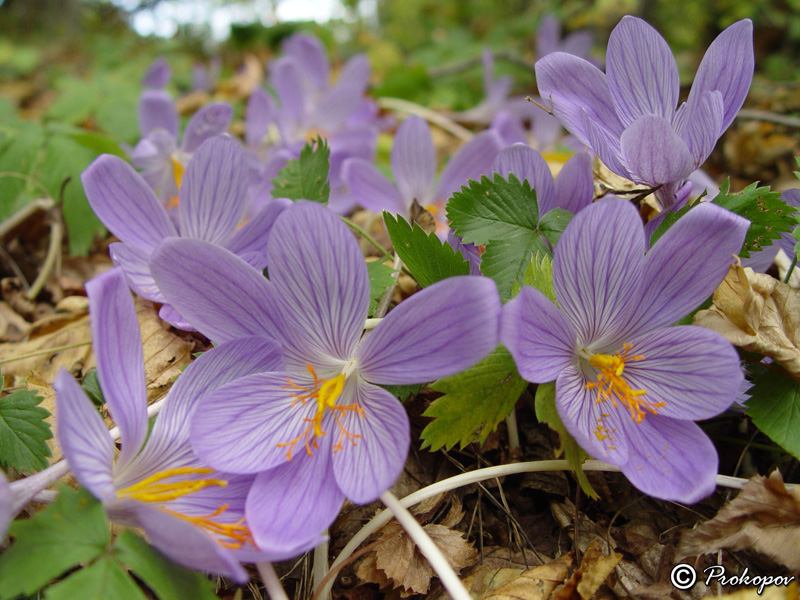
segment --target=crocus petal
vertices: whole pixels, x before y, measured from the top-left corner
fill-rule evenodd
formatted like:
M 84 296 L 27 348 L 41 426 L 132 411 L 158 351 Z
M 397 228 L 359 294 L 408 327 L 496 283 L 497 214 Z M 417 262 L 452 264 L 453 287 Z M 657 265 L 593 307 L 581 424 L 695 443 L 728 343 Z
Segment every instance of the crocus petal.
M 172 158 L 177 149 L 175 137 L 166 131 L 153 131 L 148 137 L 141 140 L 134 149 L 130 157 L 133 165 L 141 171 L 140 175 L 154 191 L 160 200 L 165 201 L 177 196 L 178 190 L 175 178 L 175 168 Z
M 561 34 L 560 22 L 552 13 L 546 13 L 541 19 L 536 32 L 536 54 L 539 59 L 555 51 Z
M 235 558 L 232 552 L 222 546 L 200 529 L 187 520 L 172 515 L 157 508 L 140 503 L 132 509 L 138 521 L 147 534 L 149 540 L 158 550 L 180 564 L 193 569 L 210 572 L 228 577 L 240 584 L 246 583 L 249 577 L 247 573 Z
M 695 101 L 695 97 L 702 97 L 706 91 L 718 90 L 722 93 L 724 106 L 724 116 L 722 122 L 721 131 L 727 129 L 744 102 L 750 87 L 754 71 L 753 24 L 748 18 L 735 23 L 724 30 L 714 41 L 705 54 L 696 74 L 687 102 L 688 105 Z
M 233 139 L 225 137 L 217 137 L 205 141 L 197 150 L 190 161 L 179 190 L 180 201 L 178 206 L 181 236 L 202 240 L 220 245 L 228 241 L 241 218 L 244 209 L 249 181 L 249 171 L 242 149 Z
M 627 201 L 614 198 L 594 203 L 576 215 L 564 231 L 556 248 L 553 261 L 553 277 L 556 296 L 561 309 L 577 329 L 579 336 L 585 343 L 594 342 L 601 344 L 606 336 L 614 336 L 616 328 L 628 317 L 638 300 L 643 269 L 645 245 L 642 224 L 636 209 Z
M 218 470 L 236 473 L 257 473 L 279 466 L 308 451 L 302 435 L 310 425 L 304 419 L 312 419 L 316 407 L 309 402 L 302 406 L 287 389 L 290 376 L 284 372 L 264 372 L 237 379 L 218 388 L 201 399 L 191 422 L 191 443 L 195 453 L 205 462 Z M 296 446 L 278 446 L 299 438 Z M 327 449 L 313 451 L 314 455 Z
M 94 212 L 111 232 L 121 240 L 146 249 L 152 249 L 166 237 L 177 235 L 174 225 L 163 207 L 150 188 L 131 166 L 120 158 L 112 155 L 101 155 L 82 173 L 81 178 L 87 198 Z
M 628 441 L 629 458 L 621 467 L 622 472 L 638 489 L 652 497 L 692 504 L 711 494 L 715 490 L 718 461 L 716 449 L 704 432 L 693 422 L 652 415 L 647 417 L 638 425 L 629 419 L 624 422 L 622 433 Z
M 495 116 L 490 125 L 491 129 L 497 132 L 501 139 L 503 147 L 518 143 L 526 144 L 528 140 L 526 131 L 521 122 L 520 118 L 508 112 L 501 111 Z
M 593 42 L 593 37 L 591 32 L 587 31 L 575 31 L 565 37 L 558 45 L 559 52 L 560 51 L 575 55 L 579 57 L 588 59 Z
M 346 86 L 337 86 L 324 93 L 317 103 L 312 125 L 324 131 L 331 131 L 343 126 L 344 122 L 359 108 L 362 100 L 362 95 L 357 88 Z
M 546 162 L 538 152 L 524 144 L 516 144 L 500 151 L 493 162 L 492 170 L 507 178 L 511 172 L 521 181 L 526 179 L 536 194 L 540 217 L 550 210 L 555 207 L 555 188 L 552 175 Z
M 4 473 L 0 472 L 0 540 L 4 539 L 13 516 L 13 495 L 7 479 Z
M 65 369 L 61 369 L 53 383 L 56 394 L 57 407 L 56 414 L 56 431 L 59 444 L 72 471 L 80 482 L 96 497 L 101 500 L 112 500 L 115 496 L 112 472 L 114 453 L 114 445 L 102 419 L 77 382 Z
M 563 125 L 584 144 L 591 145 L 583 122 L 582 111 L 586 112 L 590 120 L 601 124 L 614 136 L 618 137 L 624 129 L 615 110 L 613 100 L 604 74 L 588 61 L 566 53 L 554 52 L 537 61 L 535 67 L 537 84 L 545 107 L 550 108 Z
M 359 96 L 362 96 L 369 84 L 369 80 L 371 69 L 369 61 L 365 54 L 357 54 L 348 60 L 340 72 L 336 83 L 336 87 L 347 87 Z
M 307 99 L 307 95 L 303 85 L 301 68 L 295 59 L 288 57 L 283 57 L 273 62 L 270 73 L 270 82 L 277 94 L 280 104 L 280 115 L 283 120 L 288 120 L 292 127 L 303 121 L 305 115 Z
M 270 279 L 283 298 L 297 325 L 304 329 L 304 337 L 328 355 L 347 361 L 353 356 L 367 314 L 369 299 L 369 280 L 363 256 L 354 237 L 340 219 L 322 205 L 307 202 L 296 204 L 282 213 L 271 233 L 267 251 Z
M 436 154 L 429 128 L 426 122 L 417 116 L 410 116 L 398 127 L 393 144 L 391 154 L 391 164 L 398 190 L 408 211 L 415 199 L 422 205 L 426 204 L 430 197 L 432 184 L 436 170 Z
M 124 273 L 127 284 L 138 295 L 153 302 L 164 303 L 165 299 L 158 289 L 150 273 L 148 263 L 151 252 L 138 247 L 132 244 L 127 244 L 123 242 L 115 242 L 109 245 L 109 254 L 114 265 L 120 267 Z
M 435 200 L 441 202 L 447 199 L 471 179 L 479 180 L 481 175 L 490 174 L 492 164 L 497 154 L 503 147 L 502 141 L 496 132 L 488 130 L 480 133 L 458 150 L 450 160 L 442 172 L 434 195 Z
M 85 286 L 91 307 L 91 318 L 92 344 L 97 363 L 97 374 L 109 412 L 119 428 L 122 448 L 117 466 L 121 471 L 139 451 L 147 434 L 148 424 L 146 411 L 147 401 L 143 354 L 140 330 L 132 298 L 120 269 L 112 269 L 90 280 Z
M 163 89 L 168 83 L 171 77 L 171 69 L 167 61 L 162 57 L 157 57 L 149 67 L 142 80 L 142 86 L 151 89 Z
M 623 159 L 634 180 L 654 186 L 684 180 L 694 169 L 694 162 L 686 144 L 676 133 L 671 124 L 661 116 L 646 115 L 639 118 L 625 130 L 620 139 L 620 148 Z
M 606 60 L 606 72 L 609 89 L 614 100 L 617 114 L 626 128 L 643 115 L 657 115 L 670 122 L 677 106 L 680 86 L 677 64 L 667 43 L 655 29 L 639 18 L 626 15 L 613 30 L 609 39 Z
M 658 415 L 687 420 L 699 420 L 713 417 L 727 409 L 736 397 L 742 381 L 738 355 L 734 347 L 716 332 L 698 327 L 686 326 L 659 329 L 643 336 L 630 340 L 633 354 L 645 357 L 641 360 L 626 362 L 624 376 L 633 389 L 646 389 L 645 401 L 656 403 L 663 402 L 667 404 L 657 409 Z
M 283 555 L 283 559 L 294 557 L 324 541 L 323 531 L 334 521 L 344 503 L 344 496 L 337 486 L 331 466 L 330 451 L 317 453 L 312 457 L 302 454 L 291 461 L 257 475 L 247 499 L 246 510 L 248 523 L 256 544 L 269 552 Z
M 176 309 L 169 304 L 163 304 L 158 312 L 159 318 L 178 330 L 190 332 L 198 331 L 192 325 L 181 316 Z
M 631 319 L 630 330 L 639 334 L 673 324 L 698 306 L 711 295 L 726 275 L 733 256 L 739 252 L 749 225 L 749 221 L 731 212 L 710 203 L 701 203 L 676 222 L 658 241 L 646 256 L 641 302 L 635 317 Z
M 562 370 L 572 363 L 574 358 L 577 333 L 566 317 L 540 292 L 530 287 L 524 287 L 517 296 L 503 307 L 501 321 L 501 341 L 510 352 L 522 377 L 531 382 L 542 383 L 554 381 Z
M 245 139 L 248 146 L 255 147 L 261 146 L 268 132 L 269 125 L 274 116 L 275 108 L 274 102 L 271 95 L 258 85 L 253 91 L 249 97 L 246 110 L 245 129 Z
M 592 203 L 594 190 L 592 167 L 592 158 L 588 152 L 583 151 L 576 154 L 567 160 L 555 180 L 555 204 L 557 208 L 563 209 L 575 214 Z
M 410 428 L 407 415 L 401 403 L 384 389 L 371 385 L 356 377 L 347 382 L 340 404 L 349 404 L 351 400 L 361 406 L 363 414 L 348 410 L 340 417 L 342 428 L 356 438 L 350 438 L 337 431 L 338 439 L 334 446 L 332 461 L 334 474 L 339 487 L 348 499 L 358 504 L 366 504 L 375 500 L 395 483 L 403 469 L 410 444 Z
M 226 103 L 212 103 L 203 107 L 194 114 L 186 126 L 181 144 L 181 150 L 188 153 L 193 153 L 199 148 L 201 144 L 210 138 L 223 134 L 230 123 L 233 115 L 233 108 Z
M 275 337 L 286 327 L 282 322 L 278 298 L 271 283 L 244 261 L 225 249 L 197 240 L 178 239 L 172 238 L 164 242 L 152 255 L 150 267 L 155 280 L 167 300 L 185 318 L 200 331 L 216 343 L 253 335 L 265 335 Z
M 145 90 L 139 98 L 138 113 L 139 125 L 141 136 L 145 137 L 155 130 L 164 130 L 177 139 L 179 127 L 179 117 L 172 98 L 165 92 L 161 90 Z
M 263 269 L 266 265 L 266 247 L 270 232 L 278 216 L 287 208 L 293 204 L 290 200 L 281 198 L 274 200 L 261 210 L 233 235 L 225 247 L 232 252 L 243 257 L 247 254 L 254 253 L 260 256 L 259 265 L 250 264 L 258 269 Z
M 330 75 L 330 65 L 326 50 L 319 39 L 314 36 L 306 34 L 296 34 L 287 39 L 283 44 L 282 48 L 285 54 L 295 59 L 301 68 L 303 73 L 315 90 L 321 91 L 328 86 Z
M 606 402 L 597 402 L 597 391 L 587 388 L 587 377 L 573 364 L 564 369 L 556 380 L 556 406 L 560 417 L 566 429 L 584 450 L 597 459 L 617 465 L 624 464 L 628 459 L 629 442 L 627 437 L 620 434 L 623 421 L 629 419 L 627 413 Z
M 371 163 L 374 159 L 378 132 L 376 127 L 369 125 L 358 125 L 339 130 L 333 133 L 329 139 L 331 153 L 330 158 L 330 165 L 329 180 L 332 190 L 332 195 L 340 187 L 345 185 L 342 175 L 343 163 L 350 158 L 360 158 Z
M 588 142 L 590 148 L 611 171 L 619 175 L 628 179 L 634 179 L 623 157 L 620 145 L 620 138 L 610 132 L 601 125 L 591 119 L 585 111 L 582 111 L 583 125 Z
M 401 200 L 397 190 L 386 177 L 367 161 L 359 158 L 350 158 L 343 162 L 342 176 L 356 202 L 365 209 L 379 213 L 386 210 L 394 214 L 397 213 L 406 214 L 406 208 Z
M 700 166 L 709 156 L 722 132 L 722 120 L 724 115 L 723 96 L 718 90 L 706 92 L 700 97 L 696 97 L 697 105 L 687 105 L 685 125 L 682 131 L 678 129 L 678 133 L 685 142 L 693 158 L 695 167 Z
M 363 341 L 358 351 L 358 366 L 360 374 L 368 381 L 379 384 L 409 384 L 426 382 L 458 373 L 483 359 L 498 343 L 499 331 L 500 301 L 495 284 L 491 279 L 465 276 L 449 278 L 434 284 L 417 293 L 394 308 Z

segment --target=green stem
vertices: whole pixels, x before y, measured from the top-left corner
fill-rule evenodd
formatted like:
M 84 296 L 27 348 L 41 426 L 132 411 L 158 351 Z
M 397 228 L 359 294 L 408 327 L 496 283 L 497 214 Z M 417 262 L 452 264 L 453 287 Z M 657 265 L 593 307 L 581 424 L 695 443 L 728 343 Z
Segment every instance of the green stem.
M 358 225 L 346 217 L 340 217 L 349 227 L 359 234 L 372 245 L 383 253 L 383 260 L 392 258 L 391 253 L 385 250 L 374 238 Z
M 796 253 L 788 269 L 783 282 L 788 284 L 794 269 L 797 263 L 798 257 Z

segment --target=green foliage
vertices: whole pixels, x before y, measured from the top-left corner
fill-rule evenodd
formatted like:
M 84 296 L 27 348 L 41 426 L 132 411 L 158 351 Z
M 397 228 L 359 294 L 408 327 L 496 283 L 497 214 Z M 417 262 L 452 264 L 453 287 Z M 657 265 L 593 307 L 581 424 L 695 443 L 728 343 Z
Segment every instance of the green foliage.
M 518 283 L 514 281 L 514 289 L 512 295 L 516 295 L 523 286 L 530 286 L 542 293 L 555 304 L 557 304 L 553 283 L 552 262 L 548 254 L 541 254 L 537 252 L 523 275 L 522 286 Z
M 410 273 L 421 286 L 425 287 L 449 277 L 469 274 L 469 263 L 462 258 L 461 254 L 453 249 L 449 244 L 441 242 L 435 233 L 428 234 L 415 222 L 412 227 L 404 218 L 399 215 L 394 216 L 384 210 L 383 216 L 389 236 L 396 251 Z
M 746 414 L 750 416 L 757 427 L 779 445 L 796 458 L 800 458 L 800 382 L 778 367 L 773 365 L 770 369 L 759 367 L 753 381 L 753 385 L 748 392 L 751 397 L 747 402 Z
M 750 252 L 762 250 L 766 246 L 772 245 L 774 240 L 779 239 L 782 232 L 788 232 L 797 221 L 793 216 L 795 209 L 782 200 L 779 192 L 772 192 L 768 186 L 759 187 L 757 181 L 738 193 L 730 193 L 730 180 L 726 180 L 713 203 L 747 219 L 751 222 L 739 255 L 744 258 L 750 257 Z M 669 213 L 651 236 L 650 242 L 651 246 L 686 213 L 699 203 L 695 203 L 676 212 Z
M 16 540 L 0 557 L 0 600 L 10 600 L 20 595 L 31 596 L 75 567 L 82 567 L 43 590 L 45 600 L 144 600 L 148 597 L 131 576 L 131 571 L 162 600 L 181 600 L 185 598 L 215 600 L 211 583 L 204 575 L 176 564 L 129 530 L 123 531 L 112 545 L 109 524 L 102 505 L 85 489 L 74 490 L 62 485 L 54 504 L 27 520 L 18 520 L 11 524 L 10 534 Z
M 507 180 L 497 173 L 493 181 L 484 176 L 480 182 L 470 181 L 469 186 L 454 194 L 447 206 L 447 215 L 455 232 L 464 242 L 485 246 L 481 267 L 482 272 L 496 281 L 502 300 L 511 298 L 514 282 L 519 284 L 535 253 L 549 254 L 572 217 L 570 212 L 560 209 L 553 209 L 540 218 L 536 194 L 527 181 L 520 182 L 512 173 Z
M 299 159 L 291 159 L 280 171 L 277 177 L 272 180 L 274 187 L 272 194 L 274 198 L 287 198 L 293 200 L 308 200 L 327 204 L 330 192 L 330 187 L 328 179 L 330 164 L 330 150 L 325 139 L 318 136 L 315 141 L 308 142 L 301 151 Z
M 105 402 L 99 383 L 96 369 L 92 367 L 84 376 L 82 383 L 82 388 L 87 395 L 97 407 L 102 406 Z
M 52 438 L 51 425 L 44 420 L 51 415 L 46 409 L 36 406 L 44 400 L 34 392 L 27 390 L 20 390 L 0 399 L 0 462 L 6 471 L 10 467 L 22 472 L 33 472 L 46 468 L 48 464 L 47 457 L 52 455 L 46 440 Z
M 429 91 L 432 84 L 431 79 L 427 71 L 422 65 L 413 64 L 411 65 L 399 65 L 388 71 L 380 85 L 375 90 L 375 95 L 379 97 L 391 97 L 405 99 L 413 101 L 418 101 L 421 95 Z
M 370 300 L 368 314 L 373 315 L 381 298 L 387 289 L 395 284 L 396 280 L 394 276 L 395 270 L 390 266 L 386 265 L 379 261 L 366 262 L 370 285 Z
M 561 445 L 556 451 L 556 456 L 563 454 L 574 473 L 582 489 L 589 497 L 597 500 L 598 496 L 587 479 L 581 465 L 589 456 L 577 443 L 572 436 L 568 433 L 561 420 L 555 405 L 555 381 L 539 385 L 536 392 L 535 405 L 536 416 L 539 421 L 545 423 L 558 433 Z
M 518 374 L 512 356 L 500 345 L 481 362 L 459 374 L 436 381 L 429 387 L 445 395 L 433 402 L 422 415 L 436 419 L 427 425 L 421 435 L 423 447 L 430 446 L 432 451 L 444 447 L 449 450 L 458 442 L 462 448 L 476 439 L 483 443 L 500 421 L 510 414 L 527 384 Z
M 409 399 L 409 397 L 416 395 L 422 388 L 424 384 L 416 384 L 412 385 L 389 385 L 381 386 L 401 401 L 403 402 Z

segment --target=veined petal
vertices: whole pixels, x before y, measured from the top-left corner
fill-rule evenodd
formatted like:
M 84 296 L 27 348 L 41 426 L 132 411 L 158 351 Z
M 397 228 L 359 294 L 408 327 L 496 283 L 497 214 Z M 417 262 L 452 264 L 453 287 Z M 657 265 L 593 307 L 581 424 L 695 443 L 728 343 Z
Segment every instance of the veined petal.
M 630 323 L 630 331 L 636 335 L 662 327 L 673 324 L 698 306 L 711 295 L 727 274 L 733 255 L 738 254 L 749 226 L 749 221 L 729 211 L 710 203 L 701 203 L 676 222 L 658 241 L 646 255 L 641 301 L 635 316 Z
M 340 404 L 357 403 L 363 410 L 362 414 L 352 411 L 345 411 L 341 417 L 341 427 L 356 438 L 342 437 L 334 441 L 332 463 L 336 482 L 346 497 L 356 504 L 366 504 L 375 500 L 395 483 L 403 469 L 410 444 L 410 428 L 407 414 L 400 402 L 384 389 L 371 385 L 356 376 L 347 381 Z
M 140 175 L 153 190 L 160 200 L 165 201 L 177 196 L 178 192 L 175 176 L 175 169 L 171 158 L 177 149 L 175 137 L 166 131 L 160 130 L 152 133 L 138 142 L 130 156 L 132 164 L 141 171 Z
M 249 171 L 242 148 L 233 139 L 225 137 L 216 137 L 206 141 L 197 149 L 188 165 L 179 193 L 180 201 L 178 207 L 181 233 L 182 237 L 187 237 L 206 241 L 215 244 L 221 245 L 228 241 L 241 218 L 245 205 L 249 180 Z
M 85 286 L 91 307 L 90 319 L 93 349 L 97 363 L 97 374 L 109 412 L 120 431 L 121 451 L 116 468 L 122 470 L 139 452 L 146 436 L 148 427 L 146 385 L 144 371 L 144 362 L 140 330 L 132 297 L 120 269 L 112 269 L 90 280 Z
M 458 373 L 481 360 L 496 347 L 499 340 L 500 301 L 494 282 L 488 278 L 463 276 L 450 278 L 436 283 L 415 294 L 394 308 L 362 342 L 358 352 L 358 369 L 365 380 L 379 384 L 409 384 L 426 382 Z
M 646 115 L 640 117 L 624 131 L 620 139 L 621 154 L 634 181 L 646 183 L 651 186 L 679 182 L 688 177 L 695 168 L 693 159 L 686 144 L 676 133 L 672 125 L 660 116 Z
M 109 155 L 101 155 L 82 173 L 81 178 L 87 198 L 93 210 L 108 229 L 123 242 L 128 242 L 145 249 L 152 249 L 166 237 L 177 235 L 174 225 L 165 210 L 148 185 L 130 165 L 117 156 Z
M 304 120 L 307 107 L 308 98 L 303 84 L 301 67 L 296 59 L 287 56 L 273 61 L 270 72 L 270 82 L 277 94 L 280 104 L 280 116 L 283 121 L 288 120 L 293 127 Z
M 432 187 L 437 165 L 435 149 L 429 128 L 426 122 L 417 116 L 410 116 L 398 127 L 394 140 L 391 152 L 391 160 L 392 170 L 397 186 L 401 200 L 406 208 L 401 212 L 406 213 L 416 199 L 423 206 L 428 203 L 431 197 Z
M 551 109 L 567 130 L 574 135 L 584 144 L 591 145 L 584 124 L 582 112 L 586 112 L 590 120 L 599 123 L 615 137 L 620 137 L 624 128 L 615 110 L 615 105 L 605 75 L 588 61 L 573 55 L 560 52 L 554 52 L 535 62 L 536 79 L 543 105 Z
M 253 91 L 249 97 L 246 110 L 245 129 L 245 139 L 248 146 L 254 147 L 259 147 L 264 143 L 264 139 L 268 132 L 269 125 L 274 117 L 275 107 L 274 101 L 269 93 L 260 86 L 257 86 Z
M 189 121 L 184 132 L 180 148 L 186 153 L 194 153 L 200 146 L 204 142 L 210 138 L 224 134 L 231 121 L 233 114 L 233 108 L 226 103 L 210 103 L 198 110 Z
M 602 200 L 591 205 L 576 215 L 564 231 L 555 250 L 553 262 L 553 280 L 559 307 L 575 327 L 582 343 L 602 344 L 615 338 L 618 329 L 624 324 L 638 303 L 643 272 L 645 243 L 641 221 L 636 210 L 629 202 L 615 198 Z
M 132 244 L 127 244 L 123 242 L 115 242 L 109 245 L 109 254 L 114 265 L 122 269 L 127 283 L 136 294 L 151 301 L 161 303 L 166 301 L 159 291 L 150 273 L 148 263 L 151 251 L 140 248 Z
M 356 202 L 365 209 L 378 213 L 386 210 L 394 214 L 406 214 L 406 209 L 397 190 L 388 179 L 367 161 L 359 158 L 349 158 L 343 162 L 342 171 L 342 176 Z
M 249 261 L 257 270 L 266 267 L 266 247 L 270 232 L 278 216 L 287 208 L 293 204 L 290 200 L 283 198 L 273 200 L 256 214 L 232 236 L 225 247 L 232 252 L 242 257 L 254 253 L 259 255 L 258 266 Z
M 539 218 L 555 207 L 555 187 L 549 167 L 540 154 L 535 150 L 524 144 L 515 144 L 500 151 L 493 163 L 492 170 L 507 178 L 509 173 L 513 173 L 520 181 L 527 180 L 536 193 Z
M 504 147 L 506 147 L 516 143 L 527 144 L 528 140 L 526 131 L 522 124 L 521 119 L 517 116 L 508 112 L 500 111 L 492 120 L 490 126 L 492 130 L 496 131 L 500 138 Z
M 246 510 L 248 522 L 257 546 L 280 556 L 284 560 L 299 555 L 324 541 L 323 531 L 336 519 L 344 501 L 344 496 L 337 486 L 331 466 L 330 450 L 311 457 L 304 454 L 289 462 L 257 475 L 247 499 Z
M 530 287 L 523 287 L 519 294 L 503 307 L 501 321 L 501 341 L 511 354 L 522 377 L 529 381 L 537 383 L 546 383 L 555 380 L 561 371 L 574 362 L 577 333 L 567 318 L 540 292 Z
M 620 431 L 628 441 L 629 458 L 621 467 L 623 474 L 640 490 L 648 495 L 665 500 L 670 500 L 692 504 L 711 494 L 715 490 L 718 459 L 715 447 L 703 431 L 693 422 L 652 415 L 646 418 L 638 425 L 628 419 Z
M 664 402 L 665 406 L 657 409 L 658 414 L 665 417 L 687 420 L 699 420 L 713 417 L 727 409 L 735 399 L 743 380 L 737 352 L 731 344 L 716 332 L 696 326 L 662 328 L 631 340 L 633 354 L 644 356 L 642 360 L 626 362 L 624 374 L 632 389 L 646 389 L 645 401 L 657 403 Z M 651 418 L 648 413 L 644 420 Z
M 108 431 L 100 416 L 77 382 L 63 367 L 52 384 L 56 394 L 56 432 L 59 444 L 69 465 L 79 482 L 101 501 L 112 500 L 115 496 L 112 474 L 114 446 Z M 8 512 L 12 511 L 9 500 Z
M 539 59 L 555 51 L 558 45 L 561 33 L 561 27 L 557 17 L 551 13 L 547 13 L 543 15 L 537 28 L 535 41 L 536 43 L 536 54 Z
M 678 69 L 671 50 L 662 36 L 643 20 L 632 16 L 625 16 L 613 30 L 609 39 L 606 60 L 606 71 L 609 90 L 615 102 L 616 111 L 625 128 L 644 115 L 657 115 L 671 122 L 677 106 L 680 88 Z
M 754 70 L 753 27 L 751 19 L 743 19 L 726 28 L 714 41 L 705 54 L 696 74 L 687 102 L 688 105 L 695 101 L 695 97 L 702 97 L 706 91 L 719 90 L 723 96 L 724 114 L 720 133 L 728 128 L 744 102 L 751 84 Z
M 267 251 L 270 278 L 276 289 L 286 301 L 287 311 L 292 314 L 297 325 L 303 329 L 304 337 L 328 355 L 346 361 L 352 359 L 367 314 L 369 298 L 369 281 L 363 256 L 354 237 L 337 216 L 319 204 L 307 202 L 294 205 L 282 213 L 271 233 Z
M 173 101 L 169 94 L 161 90 L 145 90 L 140 97 L 138 107 L 138 114 L 140 133 L 143 138 L 155 130 L 163 130 L 170 133 L 173 137 L 177 138 L 179 127 L 179 117 Z
M 593 201 L 594 189 L 592 167 L 592 158 L 587 151 L 580 151 L 567 160 L 555 180 L 555 207 L 570 211 L 573 215 L 590 205 Z
M 326 50 L 318 38 L 312 35 L 304 34 L 295 34 L 284 42 L 282 48 L 284 53 L 297 61 L 304 75 L 316 91 L 323 91 L 328 85 L 330 77 L 330 65 Z
M 488 130 L 480 133 L 458 150 L 450 160 L 441 173 L 433 198 L 437 202 L 442 203 L 471 179 L 479 180 L 481 176 L 491 173 L 492 163 L 503 146 L 501 139 L 495 131 Z
M 167 303 L 164 303 L 158 311 L 159 318 L 178 330 L 190 332 L 198 331 L 180 315 L 174 307 Z
M 694 161 L 693 165 L 698 168 L 709 156 L 722 132 L 722 121 L 724 114 L 723 98 L 721 92 L 714 90 L 707 92 L 693 100 L 693 105 L 687 105 L 685 113 L 685 126 L 682 131 L 678 129 L 678 133 L 689 149 Z
M 335 87 L 345 87 L 351 89 L 357 96 L 362 96 L 368 87 L 371 69 L 369 61 L 365 54 L 361 53 L 355 55 L 349 59 L 340 72 Z
M 607 130 L 601 125 L 591 119 L 585 111 L 581 113 L 583 121 L 583 125 L 588 142 L 590 148 L 611 171 L 619 175 L 628 179 L 634 179 L 624 158 L 620 146 L 620 138 Z

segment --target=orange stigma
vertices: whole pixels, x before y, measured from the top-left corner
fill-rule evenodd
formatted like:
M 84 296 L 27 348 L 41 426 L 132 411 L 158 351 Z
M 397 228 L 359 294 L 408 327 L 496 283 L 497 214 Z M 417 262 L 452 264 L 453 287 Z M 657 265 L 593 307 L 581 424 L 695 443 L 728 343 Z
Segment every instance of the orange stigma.
M 299 401 L 301 405 L 305 405 L 306 401 L 314 399 L 317 403 L 317 410 L 312 418 L 302 418 L 308 425 L 300 435 L 289 441 L 276 444 L 280 448 L 288 448 L 286 454 L 288 460 L 292 460 L 292 454 L 297 443 L 303 441 L 306 452 L 309 456 L 313 456 L 313 449 L 318 449 L 317 438 L 328 433 L 322 429 L 322 421 L 326 410 L 331 410 L 340 432 L 340 436 L 333 448 L 334 453 L 344 449 L 343 442 L 345 438 L 354 446 L 361 435 L 354 434 L 346 430 L 341 420 L 342 416 L 348 412 L 355 412 L 363 419 L 365 415 L 362 408 L 355 403 L 341 406 L 336 406 L 336 401 L 342 393 L 346 377 L 343 373 L 331 379 L 327 380 L 318 377 L 312 365 L 307 364 L 307 368 L 313 379 L 313 389 L 296 384 L 289 377 L 285 389 L 299 390 L 295 392 L 290 392 L 292 399 L 290 407 L 294 407 Z
M 666 402 L 647 402 L 643 397 L 647 394 L 646 390 L 633 390 L 623 377 L 626 360 L 635 361 L 644 360 L 644 356 L 640 355 L 628 356 L 633 346 L 629 344 L 623 344 L 623 350 L 615 355 L 593 354 L 589 359 L 589 363 L 599 371 L 597 381 L 586 383 L 586 389 L 598 389 L 597 403 L 609 400 L 615 408 L 619 406 L 617 401 L 630 410 L 631 419 L 639 425 L 646 415 L 645 410 L 653 414 L 657 414 L 657 409 L 666 406 Z M 596 435 L 602 441 L 604 430 L 597 430 Z
M 163 508 L 161 510 L 189 522 L 208 533 L 219 544 L 224 547 L 232 549 L 238 549 L 247 543 L 255 545 L 251 532 L 245 523 L 245 516 L 233 523 L 221 523 L 212 519 L 218 516 L 228 510 L 228 505 L 224 504 L 213 512 L 207 515 L 195 516 L 191 516 L 176 512 Z

